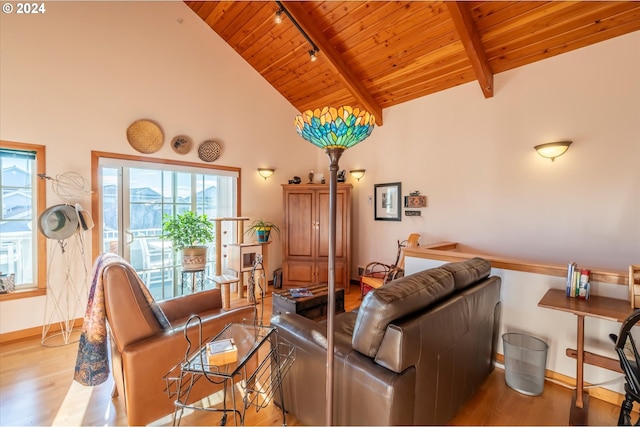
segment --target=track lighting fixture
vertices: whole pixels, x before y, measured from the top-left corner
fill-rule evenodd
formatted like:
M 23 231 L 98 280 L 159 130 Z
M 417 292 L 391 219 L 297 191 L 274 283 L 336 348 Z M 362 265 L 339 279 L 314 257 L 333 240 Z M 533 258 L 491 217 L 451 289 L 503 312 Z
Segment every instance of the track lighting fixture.
M 275 2 L 279 8 L 276 12 L 274 20 L 275 24 L 280 24 L 283 18 L 282 14 L 286 15 L 300 33 L 307 41 L 311 45 L 312 49 L 308 51 L 309 53 L 311 62 L 317 61 L 317 55 L 320 50 L 306 32 L 302 28 L 295 19 L 288 11 L 283 5 L 281 1 L 276 0 Z

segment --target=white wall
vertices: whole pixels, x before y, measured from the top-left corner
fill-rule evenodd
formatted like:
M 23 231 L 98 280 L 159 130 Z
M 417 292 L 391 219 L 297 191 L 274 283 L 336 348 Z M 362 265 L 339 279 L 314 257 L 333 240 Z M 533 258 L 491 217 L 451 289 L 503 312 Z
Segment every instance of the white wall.
M 640 31 L 496 75 L 494 98 L 485 99 L 477 83 L 470 83 L 384 110 L 384 126 L 376 128 L 368 139 L 344 153 L 342 164 L 367 169 L 365 177 L 358 183 L 354 203 L 359 219 L 355 221 L 356 265 L 362 266 L 371 260 L 392 262 L 395 257 L 395 242 L 415 231 L 421 234 L 421 244 L 444 240 L 459 242 L 467 250 L 514 258 L 558 264 L 574 261 L 579 265 L 626 271 L 629 264 L 640 262 L 640 78 Z M 402 222 L 374 221 L 373 206 L 367 199 L 373 195 L 373 184 L 402 181 L 403 194 L 418 190 L 428 198 L 428 207 L 423 209 L 421 217 L 403 217 Z M 532 146 L 561 139 L 573 139 L 573 144 L 565 155 L 552 162 L 537 155 Z M 319 156 L 319 165 L 327 160 Z
M 139 155 L 127 142 L 125 131 L 134 120 L 145 118 L 156 120 L 163 128 L 166 142 L 180 133 L 190 135 L 196 144 L 213 137 L 223 143 L 223 152 L 216 164 L 242 168 L 242 215 L 254 218 L 260 217 L 282 223 L 282 182 L 315 166 L 315 149 L 300 139 L 292 125 L 296 110 L 182 2 L 47 2 L 45 15 L 0 14 L 0 139 L 46 145 L 47 152 L 47 174 L 53 177 L 67 171 L 75 171 L 90 179 L 90 154 L 92 150 Z M 42 325 L 45 297 L 0 302 L 0 333 Z M 161 150 L 149 156 L 201 163 L 194 148 L 188 155 L 179 156 L 165 143 Z M 281 264 L 280 243 L 277 236 L 270 248 L 270 269 Z M 275 175 L 266 181 L 257 175 L 257 167 L 275 167 Z M 60 203 L 53 192 L 47 189 L 47 206 Z M 91 204 L 88 197 L 81 201 L 88 210 Z M 39 313 L 29 317 L 20 313 Z M 54 283 L 64 282 L 54 277 Z

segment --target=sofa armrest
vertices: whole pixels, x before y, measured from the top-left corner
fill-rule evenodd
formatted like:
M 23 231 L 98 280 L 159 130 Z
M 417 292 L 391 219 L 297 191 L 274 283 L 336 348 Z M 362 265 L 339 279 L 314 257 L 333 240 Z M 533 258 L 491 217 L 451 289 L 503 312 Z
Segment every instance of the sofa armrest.
M 126 346 L 122 352 L 126 370 L 128 364 L 130 368 L 139 360 L 145 365 L 162 366 L 168 368 L 178 363 L 184 359 L 188 343 L 185 338 L 185 323 L 174 328 L 144 339 Z M 229 323 L 242 323 L 253 314 L 253 309 L 250 305 L 232 310 L 218 313 L 196 313 L 202 316 L 202 340 L 205 341 L 214 337 Z M 189 325 L 188 334 L 192 344 L 191 354 L 199 347 L 198 336 L 199 330 L 194 322 Z M 135 366 L 136 370 L 142 366 Z M 161 376 L 169 371 L 165 371 Z
M 287 313 L 271 317 L 271 325 L 276 327 L 278 331 L 279 337 L 297 345 L 295 346 L 303 347 L 307 350 L 320 352 L 326 355 L 327 342 L 326 341 L 326 324 L 314 321 L 300 315 Z
M 354 350 L 349 341 L 337 333 L 334 343 L 334 386 L 335 390 L 334 425 L 411 425 L 413 420 L 414 404 L 413 394 L 416 382 L 416 370 L 411 368 L 397 374 L 386 368 L 375 363 L 373 359 Z M 284 406 L 290 412 L 304 425 L 324 425 L 326 421 L 325 401 L 326 397 L 326 324 L 315 322 L 296 314 L 282 314 L 271 318 L 271 325 L 277 327 L 279 339 L 286 341 L 295 347 L 295 360 L 290 371 L 284 379 Z
M 158 302 L 158 304 L 168 319 L 171 324 L 177 319 L 185 318 L 195 313 L 199 313 L 215 309 L 222 309 L 222 301 L 219 288 L 195 293 L 177 297 Z
M 421 339 L 421 332 L 415 322 L 404 325 L 389 324 L 387 328 L 386 332 L 383 338 L 378 352 L 375 357 L 376 363 L 396 373 L 400 373 L 405 370 L 418 363 L 420 354 L 420 347 L 415 344 Z
M 296 416 L 302 425 L 325 425 L 326 419 L 325 403 L 326 399 L 326 360 L 327 356 L 326 329 L 326 324 L 313 321 L 300 315 L 287 313 L 271 317 L 271 325 L 276 327 L 279 340 L 287 342 L 295 348 L 295 359 L 288 374 L 283 378 L 284 406 L 286 410 Z M 279 393 L 275 393 L 276 404 L 281 405 Z

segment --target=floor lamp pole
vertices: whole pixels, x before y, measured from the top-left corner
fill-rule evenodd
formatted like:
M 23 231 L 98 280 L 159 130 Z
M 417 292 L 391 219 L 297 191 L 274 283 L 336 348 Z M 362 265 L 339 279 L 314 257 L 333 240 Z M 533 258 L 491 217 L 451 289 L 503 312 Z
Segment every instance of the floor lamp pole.
M 328 274 L 328 299 L 327 322 L 327 346 L 326 377 L 326 425 L 329 426 L 333 425 L 333 396 L 334 382 L 333 378 L 334 370 L 334 328 L 335 306 L 335 278 L 336 248 L 336 237 L 337 173 L 339 168 L 338 162 L 344 148 L 330 148 L 325 150 L 328 155 L 330 160 L 329 201 L 329 211 L 330 209 L 329 221 Z
M 327 337 L 326 386 L 326 425 L 333 426 L 334 392 L 334 345 L 336 245 L 337 199 L 337 186 L 338 162 L 344 150 L 359 143 L 370 135 L 375 125 L 375 116 L 364 110 L 346 105 L 338 108 L 330 107 L 318 108 L 314 110 L 308 110 L 297 116 L 294 121 L 297 133 L 303 138 L 317 147 L 324 149 L 330 160 L 329 202 L 328 271 Z

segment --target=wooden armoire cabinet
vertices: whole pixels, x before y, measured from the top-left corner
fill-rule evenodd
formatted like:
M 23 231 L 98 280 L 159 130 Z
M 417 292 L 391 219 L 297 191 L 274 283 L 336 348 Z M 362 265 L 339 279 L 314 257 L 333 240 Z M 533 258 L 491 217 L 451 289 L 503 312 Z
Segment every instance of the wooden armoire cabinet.
M 283 184 L 284 215 L 283 273 L 283 285 L 301 287 L 313 284 L 328 283 L 329 206 L 330 198 L 328 184 Z M 336 208 L 336 288 L 349 289 L 350 267 L 350 248 L 351 194 L 352 184 L 339 183 L 337 187 Z

